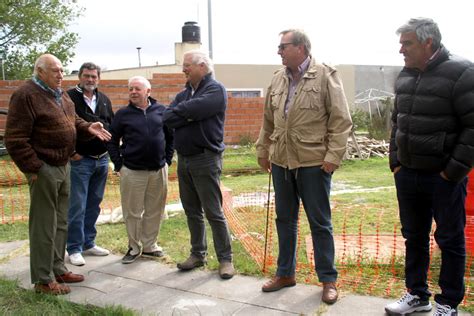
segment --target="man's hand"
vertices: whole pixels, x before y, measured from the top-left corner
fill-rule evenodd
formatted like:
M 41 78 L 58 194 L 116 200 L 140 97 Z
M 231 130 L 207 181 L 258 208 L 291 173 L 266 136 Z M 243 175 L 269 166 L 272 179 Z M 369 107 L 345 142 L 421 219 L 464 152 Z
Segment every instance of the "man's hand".
M 398 166 L 394 168 L 393 173 L 394 175 L 400 171 L 401 167 L 402 166 Z
M 100 122 L 96 122 L 94 123 L 93 123 L 89 126 L 88 131 L 95 136 L 103 141 L 108 141 L 111 139 L 111 135 L 107 130 L 103 128 L 103 124 Z
M 447 181 L 451 181 L 447 176 L 445 172 L 443 170 L 442 172 L 441 170 L 440 175 L 443 179 Z
M 338 165 L 328 162 L 324 161 L 321 167 L 321 169 L 325 172 L 330 174 L 334 172 L 338 167 Z
M 270 173 L 271 171 L 271 166 L 270 161 L 266 158 L 258 158 L 258 163 L 262 170 L 266 171 Z
M 74 153 L 70 158 L 71 161 L 77 161 L 82 159 L 82 156 L 79 154 L 78 153 Z

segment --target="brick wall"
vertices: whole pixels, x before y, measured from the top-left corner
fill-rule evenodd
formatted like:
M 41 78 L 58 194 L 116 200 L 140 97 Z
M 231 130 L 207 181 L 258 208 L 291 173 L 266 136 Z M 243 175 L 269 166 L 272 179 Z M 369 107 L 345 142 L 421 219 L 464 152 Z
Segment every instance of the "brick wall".
M 230 96 L 226 115 L 225 130 L 225 138 L 224 140 L 226 144 L 237 144 L 241 141 L 246 140 L 255 141 L 258 136 L 262 120 L 263 110 L 264 98 L 231 98 Z M 177 93 L 182 90 L 185 82 L 185 78 L 183 74 L 155 74 L 150 81 L 152 88 L 151 96 L 156 99 L 161 103 L 168 105 L 174 98 Z M 128 104 L 128 95 L 127 80 L 100 80 L 100 91 L 104 92 L 111 100 L 113 105 L 114 111 Z M 24 82 L 19 80 L 6 81 L 0 81 L 0 108 L 7 109 L 11 94 Z M 63 88 L 68 89 L 78 84 L 76 80 L 66 80 L 63 83 Z M 5 125 L 5 116 L 0 114 L 0 134 L 4 131 Z

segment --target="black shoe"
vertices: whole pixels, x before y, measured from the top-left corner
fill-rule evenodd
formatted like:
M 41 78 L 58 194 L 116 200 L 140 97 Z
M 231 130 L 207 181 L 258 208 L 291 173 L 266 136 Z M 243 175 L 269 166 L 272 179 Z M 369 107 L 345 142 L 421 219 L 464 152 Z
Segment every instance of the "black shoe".
M 122 263 L 125 264 L 133 263 L 140 255 L 140 253 L 133 255 L 131 254 L 132 248 L 129 248 L 128 252 L 127 253 L 122 259 Z
M 186 261 L 177 264 L 177 267 L 181 270 L 186 271 L 194 269 L 194 268 L 203 266 L 206 262 L 206 260 L 204 259 L 199 258 L 191 254 Z
M 157 251 L 147 252 L 142 252 L 142 256 L 144 257 L 153 258 L 159 258 L 164 256 L 164 252 L 160 250 L 155 250 Z

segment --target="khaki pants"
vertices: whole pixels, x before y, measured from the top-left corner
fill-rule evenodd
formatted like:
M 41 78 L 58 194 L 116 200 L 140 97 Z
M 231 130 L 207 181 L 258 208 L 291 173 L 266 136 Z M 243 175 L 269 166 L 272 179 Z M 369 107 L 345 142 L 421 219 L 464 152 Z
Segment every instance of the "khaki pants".
M 67 235 L 67 223 L 68 201 L 70 186 L 70 165 L 56 167 L 44 164 L 39 171 L 35 181 L 31 181 L 31 174 L 26 174 L 28 180 L 30 192 L 29 229 L 30 247 L 30 263 L 31 281 L 33 284 L 40 283 L 46 284 L 55 280 L 55 276 L 64 274 L 68 271 L 64 264 L 64 260 Z
M 120 169 L 121 179 L 120 186 L 123 217 L 125 222 L 132 256 L 141 252 L 150 252 L 160 250 L 157 244 L 157 238 L 160 228 L 162 216 L 166 205 L 168 166 L 166 165 L 158 171 L 136 170 L 131 170 L 124 166 Z

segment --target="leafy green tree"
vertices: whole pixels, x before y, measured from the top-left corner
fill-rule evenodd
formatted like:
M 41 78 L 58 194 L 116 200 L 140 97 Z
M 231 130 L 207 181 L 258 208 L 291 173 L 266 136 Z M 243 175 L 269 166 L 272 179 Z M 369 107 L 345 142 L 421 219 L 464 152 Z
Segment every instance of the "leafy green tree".
M 31 76 L 36 58 L 40 55 L 47 52 L 56 55 L 62 62 L 65 67 L 74 56 L 74 50 L 79 38 L 77 33 L 68 31 L 68 26 L 83 13 L 83 8 L 78 5 L 76 0 L 0 0 L 0 57 L 3 61 L 5 79 L 25 79 Z

